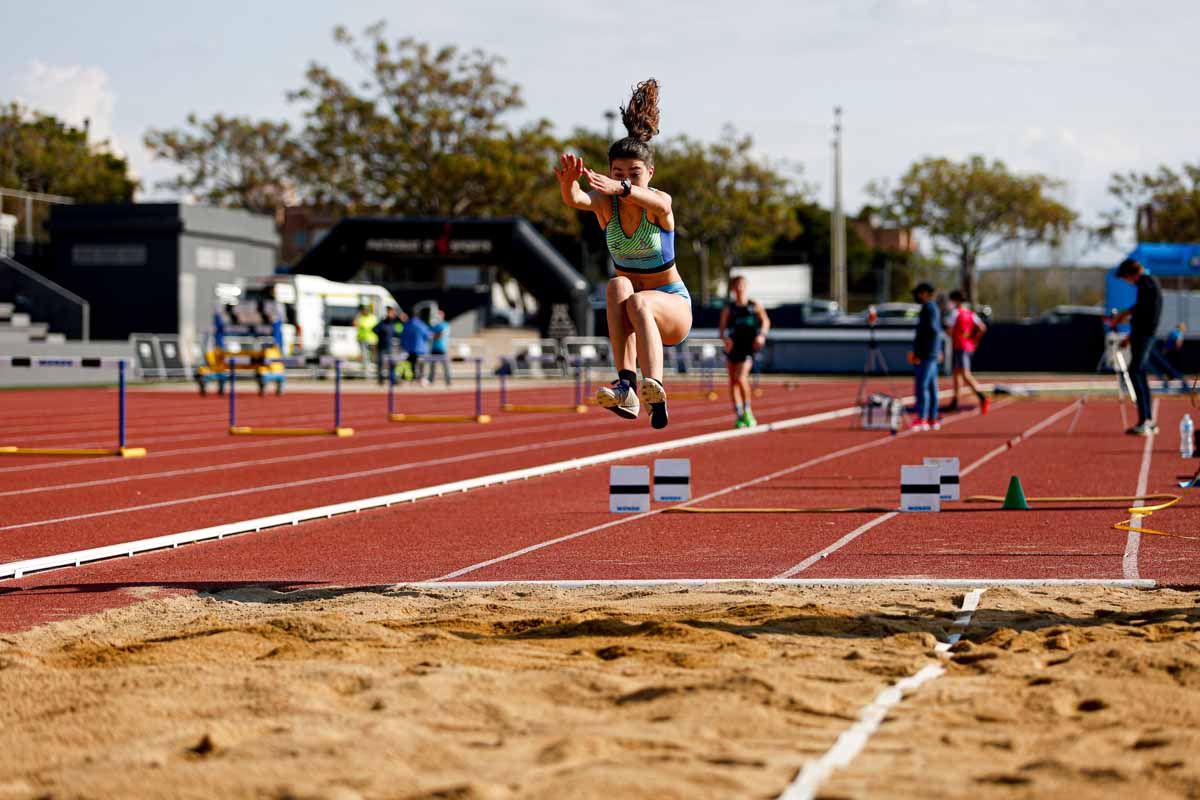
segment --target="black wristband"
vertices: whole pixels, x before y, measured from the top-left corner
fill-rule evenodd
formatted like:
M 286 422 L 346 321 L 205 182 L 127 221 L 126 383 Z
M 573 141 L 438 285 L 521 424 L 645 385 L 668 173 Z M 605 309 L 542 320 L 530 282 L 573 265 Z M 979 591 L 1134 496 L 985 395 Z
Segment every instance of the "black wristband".
M 621 185 L 623 190 L 620 196 L 623 197 L 628 197 L 631 193 L 632 189 L 632 185 L 628 179 L 626 179 L 621 181 Z

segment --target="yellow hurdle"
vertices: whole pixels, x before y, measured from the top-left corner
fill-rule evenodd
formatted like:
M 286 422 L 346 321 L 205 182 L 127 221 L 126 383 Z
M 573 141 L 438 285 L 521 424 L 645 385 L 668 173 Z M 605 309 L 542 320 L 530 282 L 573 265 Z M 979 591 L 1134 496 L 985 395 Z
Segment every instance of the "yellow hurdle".
M 323 428 L 278 428 L 243 426 L 234 426 L 229 428 L 229 433 L 233 435 L 291 436 L 325 436 L 348 437 L 354 435 L 354 429 L 347 427 L 337 427 L 329 429 Z
M 706 391 L 672 391 L 668 390 L 668 399 L 691 400 L 701 400 L 714 401 L 718 399 L 719 395 L 716 391 L 712 390 Z
M 388 416 L 389 421 L 404 423 L 469 423 L 486 424 L 492 421 L 491 416 L 486 414 L 470 415 L 413 414 L 393 413 Z
M 575 413 L 580 414 L 589 412 L 587 405 L 537 405 L 515 404 L 505 404 L 501 406 L 501 410 L 505 412 L 516 413 Z
M 58 456 L 113 457 L 129 458 L 146 456 L 146 448 L 136 447 L 104 448 L 46 448 L 32 447 L 0 446 L 0 455 Z

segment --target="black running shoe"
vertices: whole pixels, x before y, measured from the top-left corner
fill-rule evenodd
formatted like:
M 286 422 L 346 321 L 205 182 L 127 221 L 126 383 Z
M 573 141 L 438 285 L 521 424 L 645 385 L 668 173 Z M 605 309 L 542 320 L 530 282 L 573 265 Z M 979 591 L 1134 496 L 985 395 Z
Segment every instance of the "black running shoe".
M 667 397 L 665 389 L 660 382 L 652 378 L 644 378 L 639 389 L 640 400 L 648 406 L 652 428 L 661 429 L 668 426 Z

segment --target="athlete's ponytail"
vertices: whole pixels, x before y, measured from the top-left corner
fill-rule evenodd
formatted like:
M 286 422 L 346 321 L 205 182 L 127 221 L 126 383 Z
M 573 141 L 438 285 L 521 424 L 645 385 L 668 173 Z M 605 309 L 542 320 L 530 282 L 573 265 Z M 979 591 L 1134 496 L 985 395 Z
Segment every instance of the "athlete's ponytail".
M 658 83 L 654 78 L 650 78 L 636 85 L 628 105 L 621 108 L 621 117 L 628 136 L 614 143 L 609 150 L 609 162 L 619 158 L 636 159 L 652 164 L 653 152 L 648 143 L 659 132 Z

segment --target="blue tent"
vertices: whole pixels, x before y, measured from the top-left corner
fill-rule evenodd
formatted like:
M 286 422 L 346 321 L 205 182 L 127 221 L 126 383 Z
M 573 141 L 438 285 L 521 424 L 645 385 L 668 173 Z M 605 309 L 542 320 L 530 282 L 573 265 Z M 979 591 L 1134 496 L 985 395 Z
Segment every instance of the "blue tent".
M 1143 264 L 1147 270 L 1157 277 L 1200 276 L 1200 244 L 1140 243 L 1128 256 Z

